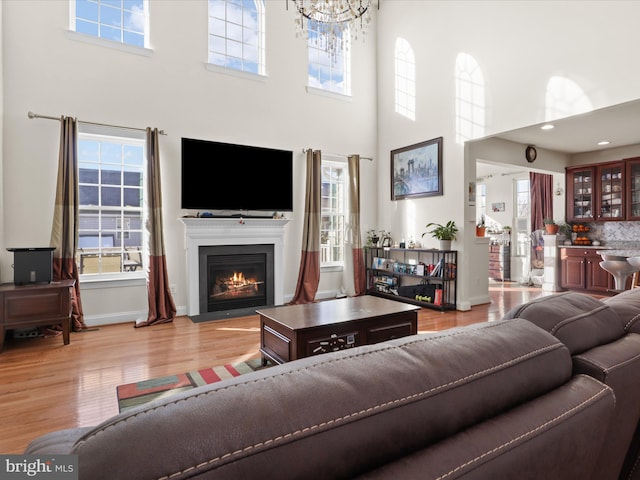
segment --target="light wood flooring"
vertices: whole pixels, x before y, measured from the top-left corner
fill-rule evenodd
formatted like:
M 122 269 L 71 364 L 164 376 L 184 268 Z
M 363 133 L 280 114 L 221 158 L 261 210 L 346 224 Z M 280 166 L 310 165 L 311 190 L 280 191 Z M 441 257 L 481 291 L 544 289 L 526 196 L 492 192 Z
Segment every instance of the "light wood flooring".
M 116 387 L 122 384 L 224 364 L 237 362 L 259 357 L 260 328 L 258 315 L 196 324 L 186 317 L 177 317 L 173 323 L 136 329 L 130 324 L 102 326 L 83 333 L 72 333 L 70 345 L 64 346 L 61 337 L 22 339 L 7 339 L 0 357 L 0 454 L 22 453 L 32 439 L 47 432 L 79 426 L 93 426 L 117 413 Z M 490 286 L 491 303 L 474 307 L 468 312 L 440 312 L 423 308 L 419 313 L 418 330 L 422 333 L 487 321 L 499 320 L 510 308 L 547 293 L 537 288 L 522 287 L 507 283 Z

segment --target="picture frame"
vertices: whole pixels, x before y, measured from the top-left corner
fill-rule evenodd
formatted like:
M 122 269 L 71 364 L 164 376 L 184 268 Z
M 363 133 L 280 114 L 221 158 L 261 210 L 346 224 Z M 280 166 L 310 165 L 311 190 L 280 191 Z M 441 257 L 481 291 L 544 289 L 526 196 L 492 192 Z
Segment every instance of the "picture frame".
M 443 195 L 443 136 L 391 151 L 391 200 L 398 200 Z
M 492 211 L 495 212 L 504 212 L 505 210 L 505 202 L 495 202 L 493 203 L 492 204 Z

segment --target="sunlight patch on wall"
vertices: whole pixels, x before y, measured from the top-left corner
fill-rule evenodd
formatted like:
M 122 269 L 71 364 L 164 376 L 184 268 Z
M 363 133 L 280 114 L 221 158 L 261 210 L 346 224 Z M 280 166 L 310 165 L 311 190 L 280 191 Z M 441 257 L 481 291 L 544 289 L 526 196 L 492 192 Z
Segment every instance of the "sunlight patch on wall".
M 485 81 L 481 68 L 471 55 L 464 53 L 459 53 L 456 60 L 455 73 L 455 99 L 456 121 L 456 140 L 459 145 L 468 140 L 483 137 L 485 133 Z
M 593 109 L 591 102 L 581 87 L 574 81 L 564 77 L 558 76 L 551 77 L 547 85 L 545 104 L 546 104 L 545 117 L 546 121 L 592 111 Z
M 416 83 L 416 77 L 415 56 L 412 48 L 408 41 L 403 38 L 397 37 L 395 47 L 395 112 L 408 118 L 415 121 L 415 109 L 416 99 L 415 95 Z

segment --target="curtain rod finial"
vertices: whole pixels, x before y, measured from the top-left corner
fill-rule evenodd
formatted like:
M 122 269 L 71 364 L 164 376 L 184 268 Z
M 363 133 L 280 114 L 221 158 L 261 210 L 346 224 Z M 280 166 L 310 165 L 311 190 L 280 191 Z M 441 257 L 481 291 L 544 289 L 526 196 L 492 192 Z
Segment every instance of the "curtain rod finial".
M 29 111 L 28 114 L 28 118 L 32 119 L 37 118 L 37 115 L 31 111 Z

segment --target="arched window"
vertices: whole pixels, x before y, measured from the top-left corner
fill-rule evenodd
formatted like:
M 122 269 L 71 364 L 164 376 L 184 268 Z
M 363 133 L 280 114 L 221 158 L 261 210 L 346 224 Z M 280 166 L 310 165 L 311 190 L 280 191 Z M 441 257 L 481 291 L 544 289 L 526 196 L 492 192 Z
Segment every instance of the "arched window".
M 546 104 L 545 119 L 548 121 L 553 119 L 565 117 L 586 112 L 593 110 L 591 102 L 580 86 L 573 81 L 564 77 L 559 76 L 555 76 L 550 78 L 547 84 L 546 95 Z
M 208 0 L 209 10 L 208 62 L 213 65 L 261 75 L 265 75 L 265 62 L 264 5 L 263 0 Z
M 412 48 L 408 41 L 403 38 L 397 37 L 395 47 L 395 112 L 415 121 L 416 100 L 415 93 L 416 87 L 415 56 Z
M 456 81 L 455 103 L 456 115 L 456 137 L 457 143 L 461 144 L 468 140 L 484 136 L 485 126 L 485 83 L 483 74 L 477 62 L 470 54 L 461 53 L 457 56 L 455 77 Z

